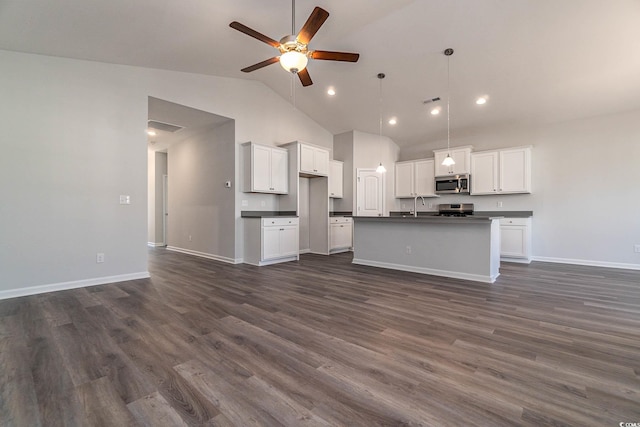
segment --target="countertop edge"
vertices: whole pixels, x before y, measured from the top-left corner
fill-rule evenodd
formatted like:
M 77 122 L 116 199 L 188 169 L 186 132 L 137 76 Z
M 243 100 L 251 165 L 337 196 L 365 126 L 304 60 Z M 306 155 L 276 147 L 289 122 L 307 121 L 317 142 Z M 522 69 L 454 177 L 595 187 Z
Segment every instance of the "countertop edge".
M 295 211 L 241 211 L 241 218 L 256 218 L 277 217 L 298 217 Z

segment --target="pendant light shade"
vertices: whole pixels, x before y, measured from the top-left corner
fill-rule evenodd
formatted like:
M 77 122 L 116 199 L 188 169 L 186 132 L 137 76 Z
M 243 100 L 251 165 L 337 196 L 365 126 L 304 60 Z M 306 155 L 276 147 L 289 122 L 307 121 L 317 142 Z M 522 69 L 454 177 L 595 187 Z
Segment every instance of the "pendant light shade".
M 382 81 L 385 77 L 385 73 L 380 73 L 376 75 L 380 82 L 379 87 L 379 140 L 382 141 Z M 385 173 L 386 170 L 381 161 L 379 165 L 376 169 L 376 173 Z
M 451 166 L 455 164 L 455 162 L 454 160 L 449 153 L 448 153 L 442 163 L 443 166 Z
M 454 49 L 449 48 L 444 51 L 444 53 L 447 57 L 447 155 L 441 164 L 444 166 L 451 166 L 455 164 L 454 160 L 450 154 L 450 69 L 449 65 L 450 61 L 450 56 L 454 53 Z

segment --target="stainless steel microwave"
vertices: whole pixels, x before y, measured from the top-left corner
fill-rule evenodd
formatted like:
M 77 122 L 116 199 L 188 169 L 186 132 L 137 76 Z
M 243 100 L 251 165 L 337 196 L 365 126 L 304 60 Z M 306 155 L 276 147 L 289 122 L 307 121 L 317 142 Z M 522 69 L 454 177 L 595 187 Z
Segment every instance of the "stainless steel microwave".
M 460 174 L 458 175 L 439 176 L 435 177 L 435 194 L 470 194 L 470 174 Z

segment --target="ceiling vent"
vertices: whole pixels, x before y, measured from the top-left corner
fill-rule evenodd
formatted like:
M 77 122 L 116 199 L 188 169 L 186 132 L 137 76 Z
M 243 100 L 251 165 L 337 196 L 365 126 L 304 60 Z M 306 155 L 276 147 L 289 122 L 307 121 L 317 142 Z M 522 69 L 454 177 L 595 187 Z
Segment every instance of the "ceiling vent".
M 180 131 L 184 127 L 176 125 L 162 122 L 153 120 L 148 120 L 148 128 L 149 128 L 166 132 L 173 133 Z

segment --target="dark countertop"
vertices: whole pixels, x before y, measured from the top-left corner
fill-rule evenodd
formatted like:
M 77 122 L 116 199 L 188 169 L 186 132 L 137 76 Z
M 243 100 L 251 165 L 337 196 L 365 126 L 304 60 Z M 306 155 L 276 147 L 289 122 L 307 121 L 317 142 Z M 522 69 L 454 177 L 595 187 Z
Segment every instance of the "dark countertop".
M 486 218 L 487 217 L 497 217 L 520 218 L 527 218 L 533 216 L 533 211 L 475 211 L 473 216 Z M 435 211 L 418 211 L 418 218 L 423 216 L 430 217 L 437 216 L 439 212 Z M 413 216 L 409 211 L 391 211 L 389 215 L 395 217 L 400 216 Z
M 349 217 L 353 216 L 351 211 L 333 211 L 328 215 L 331 217 Z
M 490 224 L 492 220 L 503 218 L 503 216 L 497 216 L 493 217 L 476 215 L 464 217 L 454 217 L 438 216 L 434 214 L 429 215 L 419 215 L 417 218 L 412 215 L 405 215 L 383 216 L 378 217 L 370 216 L 359 216 L 353 217 L 355 222 L 386 222 L 409 223 L 414 223 L 423 224 L 427 223 L 438 224 L 476 224 L 485 223 Z
M 274 217 L 297 217 L 296 212 L 294 211 L 241 211 L 241 218 L 253 218 Z

